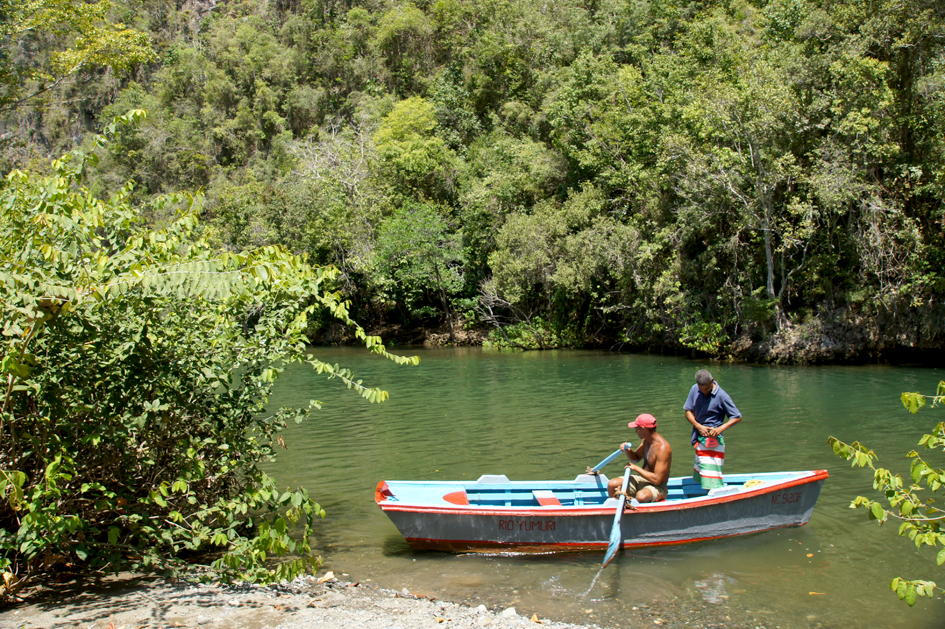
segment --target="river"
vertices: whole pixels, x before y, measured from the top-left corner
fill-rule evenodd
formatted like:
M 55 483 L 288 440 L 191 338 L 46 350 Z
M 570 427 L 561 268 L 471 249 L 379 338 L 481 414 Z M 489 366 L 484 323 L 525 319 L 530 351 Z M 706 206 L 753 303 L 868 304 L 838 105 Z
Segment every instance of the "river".
M 833 454 L 826 439 L 860 440 L 880 454 L 880 465 L 908 476 L 907 453 L 945 414 L 942 408 L 926 408 L 914 416 L 901 407 L 900 394 L 906 390 L 933 394 L 945 369 L 892 366 L 845 366 L 813 367 L 710 364 L 674 357 L 590 351 L 500 352 L 475 348 L 398 350 L 422 358 L 418 366 L 400 366 L 355 348 L 314 348 L 319 359 L 351 368 L 360 380 L 391 392 L 389 401 L 372 405 L 341 385 L 296 365 L 286 371 L 271 401 L 274 406 L 303 404 L 317 398 L 324 406 L 303 424 L 290 426 L 284 434 L 287 447 L 268 468 L 280 486 L 304 485 L 328 513 L 315 530 L 315 544 L 325 561 L 325 570 L 426 596 L 493 607 L 514 606 L 520 614 L 613 627 L 660 626 L 925 628 L 945 626 L 945 602 L 921 598 L 911 609 L 887 588 L 895 576 L 945 581 L 931 548 L 918 549 L 890 523 L 881 528 L 848 505 L 857 494 L 874 497 L 871 471 L 854 468 Z M 602 555 L 593 553 L 534 556 L 457 555 L 412 551 L 373 500 L 378 480 L 474 479 L 483 474 L 505 474 L 513 480 L 571 478 L 636 436 L 625 424 L 641 412 L 652 413 L 674 450 L 673 477 L 691 474 L 690 427 L 681 410 L 697 368 L 708 367 L 742 412 L 745 419 L 726 433 L 726 472 L 828 469 L 830 474 L 808 526 L 676 547 L 621 551 L 596 581 Z M 603 471 L 612 478 L 623 472 L 617 461 Z M 925 455 L 935 465 L 944 466 L 940 451 Z

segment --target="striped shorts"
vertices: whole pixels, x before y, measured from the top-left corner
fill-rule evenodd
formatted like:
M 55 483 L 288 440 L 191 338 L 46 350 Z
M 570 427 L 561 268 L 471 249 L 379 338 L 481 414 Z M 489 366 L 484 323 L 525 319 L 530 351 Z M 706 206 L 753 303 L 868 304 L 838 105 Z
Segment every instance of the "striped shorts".
M 710 489 L 724 486 L 722 471 L 725 455 L 725 448 L 723 436 L 716 437 L 718 444 L 710 448 L 706 443 L 706 437 L 698 436 L 695 446 L 695 461 L 693 479 L 700 482 L 703 489 Z

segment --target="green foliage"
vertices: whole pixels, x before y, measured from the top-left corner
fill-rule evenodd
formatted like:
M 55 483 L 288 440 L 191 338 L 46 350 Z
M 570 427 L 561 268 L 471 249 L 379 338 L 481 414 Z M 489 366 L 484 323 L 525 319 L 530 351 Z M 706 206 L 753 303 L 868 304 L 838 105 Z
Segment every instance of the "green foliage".
M 481 279 L 489 275 L 488 256 L 496 249 L 496 238 L 508 215 L 517 212 L 526 212 L 538 202 L 552 196 L 562 182 L 562 161 L 559 156 L 541 143 L 528 138 L 516 138 L 502 131 L 495 131 L 477 139 L 468 149 L 461 186 L 460 213 L 464 244 L 470 252 L 473 273 Z
M 554 143 L 571 162 L 575 177 L 587 178 L 624 195 L 636 198 L 644 195 L 652 184 L 645 170 L 656 161 L 658 140 L 655 136 L 659 131 L 655 118 L 659 104 L 647 102 L 645 82 L 638 67 L 619 65 L 608 57 L 597 57 L 585 52 L 569 67 L 562 71 L 562 81 L 545 108 L 552 128 L 551 136 Z
M 432 58 L 431 46 L 432 42 L 433 26 L 429 16 L 409 1 L 390 7 L 380 18 L 371 44 L 382 54 L 394 80 L 392 86 L 395 93 L 401 91 L 406 92 L 415 89 L 420 77 L 428 70 L 428 65 Z
M 383 162 L 389 178 L 395 189 L 392 193 L 395 199 L 401 195 L 418 200 L 444 198 L 448 192 L 447 188 L 453 166 L 453 155 L 443 140 L 434 133 L 437 123 L 434 103 L 418 97 L 411 97 L 396 104 L 391 112 L 385 116 L 374 137 L 379 155 Z
M 371 276 L 376 238 L 406 209 L 434 203 L 465 250 L 463 300 L 481 293 L 489 320 L 515 324 L 540 316 L 563 343 L 621 343 L 724 352 L 736 336 L 758 341 L 773 333 L 789 338 L 798 320 L 828 331 L 866 321 L 862 350 L 876 356 L 906 338 L 910 347 L 941 347 L 945 252 L 940 236 L 945 185 L 945 45 L 940 1 L 780 0 L 670 3 L 568 0 L 507 0 L 407 2 L 238 2 L 210 12 L 201 3 L 181 10 L 169 1 L 92 3 L 41 1 L 5 4 L 0 79 L 13 99 L 46 89 L 28 108 L 0 109 L 4 172 L 90 143 L 101 122 L 130 109 L 148 109 L 148 120 L 121 131 L 85 184 L 98 195 L 113 194 L 132 178 L 136 204 L 175 190 L 204 190 L 210 223 L 221 241 L 233 248 L 278 244 L 339 268 L 345 297 L 380 320 L 411 317 Z M 150 35 L 159 56 L 127 75 L 101 69 L 93 46 L 121 33 L 112 67 L 149 59 L 122 22 Z M 585 223 L 560 227 L 559 209 L 590 188 L 602 197 Z M 46 22 L 39 36 L 19 29 L 30 7 Z M 74 81 L 57 81 L 53 68 L 77 68 Z M 417 294 L 439 291 L 431 274 Z
M 909 537 L 919 549 L 926 545 L 937 549 L 936 562 L 940 567 L 945 561 L 945 533 L 941 532 L 940 523 L 945 515 L 945 511 L 936 506 L 936 498 L 919 496 L 922 491 L 940 496 L 945 493 L 945 469 L 933 467 L 914 450 L 906 454 L 911 459 L 910 470 L 911 484 L 907 485 L 901 476 L 873 464 L 878 458 L 875 453 L 858 442 L 847 444 L 831 436 L 828 441 L 837 456 L 852 462 L 853 467 L 868 467 L 874 471 L 873 488 L 885 494 L 885 503 L 858 496 L 851 504 L 851 508 L 864 508 L 870 520 L 876 520 L 881 525 L 891 519 L 900 521 L 898 535 Z M 897 577 L 889 584 L 891 589 L 911 607 L 919 596 L 933 597 L 939 588 L 934 581 L 908 580 Z M 913 414 L 926 405 L 928 397 L 933 407 L 945 401 L 945 381 L 941 381 L 935 396 L 926 396 L 919 393 L 902 393 L 903 406 Z M 926 449 L 945 449 L 945 423 L 938 423 L 930 434 L 924 434 L 918 443 Z
M 688 348 L 711 355 L 718 355 L 727 338 L 723 331 L 722 323 L 709 322 L 703 321 L 701 318 L 682 327 L 679 340 L 680 344 Z
M 488 347 L 499 349 L 522 349 L 526 350 L 543 349 L 554 349 L 565 345 L 555 331 L 540 317 L 536 317 L 529 320 L 509 324 L 489 332 L 488 339 L 483 343 Z
M 283 440 L 278 434 L 288 421 L 302 421 L 319 403 L 313 400 L 307 408 L 266 411 L 266 401 L 284 366 L 297 361 L 345 384 L 370 402 L 384 401 L 388 393 L 365 385 L 344 368 L 319 361 L 309 353 L 306 334 L 312 322 L 326 315 L 352 328 L 368 349 L 403 364 L 417 361 L 388 354 L 378 338 L 367 335 L 349 318 L 346 305 L 331 288 L 336 269 L 311 267 L 281 247 L 269 246 L 243 253 L 215 250 L 200 233 L 200 195 L 178 194 L 155 198 L 153 212 L 177 215 L 164 229 L 148 229 L 130 204 L 131 184 L 104 201 L 81 185 L 97 154 L 75 151 L 52 163 L 50 176 L 12 171 L 0 196 L 0 300 L 3 324 L 0 351 L 4 386 L 0 399 L 0 567 L 8 595 L 40 574 L 70 565 L 99 571 L 158 570 L 210 578 L 264 582 L 287 579 L 319 565 L 310 543 L 311 524 L 326 513 L 304 489 L 282 489 L 258 467 Z M 139 121 L 145 114 L 135 110 L 111 124 L 95 143 L 99 148 L 124 125 Z M 195 560 L 213 560 L 193 573 Z
M 72 0 L 3 0 L 0 4 L 0 111 L 18 107 L 37 98 L 68 77 L 95 66 L 106 66 L 118 71 L 125 71 L 137 64 L 153 60 L 154 54 L 147 34 L 107 20 L 111 6 L 108 0 L 99 0 L 95 3 Z M 44 59 L 24 57 L 21 51 L 29 48 L 46 38 L 55 42 Z
M 592 309 L 601 308 L 599 294 L 614 286 L 633 266 L 634 249 L 638 241 L 638 235 L 633 229 L 606 216 L 606 201 L 599 189 L 590 187 L 572 195 L 562 204 L 546 202 L 537 205 L 532 214 L 514 214 L 509 216 L 497 236 L 496 250 L 488 257 L 493 270 L 495 297 L 514 307 L 513 322 L 530 319 L 537 313 L 551 326 L 555 337 L 568 345 L 580 344 L 589 338 L 584 324 Z
M 379 231 L 374 253 L 374 263 L 378 288 L 382 294 L 395 301 L 409 313 L 408 317 L 422 315 L 431 302 L 439 304 L 448 319 L 452 318 L 451 304 L 453 297 L 463 289 L 463 252 L 456 236 L 450 233 L 447 223 L 434 206 L 423 205 L 416 207 L 407 207 L 397 212 L 385 222 Z

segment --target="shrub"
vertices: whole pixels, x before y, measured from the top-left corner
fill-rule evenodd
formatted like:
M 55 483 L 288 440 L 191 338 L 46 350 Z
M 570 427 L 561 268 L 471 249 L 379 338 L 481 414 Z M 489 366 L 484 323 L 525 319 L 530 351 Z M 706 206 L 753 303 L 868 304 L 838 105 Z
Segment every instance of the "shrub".
M 158 204 L 179 209 L 177 217 L 165 230 L 148 229 L 130 204 L 131 183 L 105 202 L 81 186 L 84 171 L 95 163 L 95 154 L 73 153 L 54 162 L 50 178 L 14 170 L 0 196 L 0 297 L 3 319 L 0 359 L 4 386 L 0 399 L 0 563 L 6 595 L 41 573 L 61 569 L 184 571 L 211 562 L 189 575 L 266 582 L 288 579 L 318 564 L 309 542 L 311 523 L 326 513 L 303 489 L 281 490 L 259 467 L 281 440 L 278 434 L 288 421 L 302 421 L 318 404 L 264 414 L 268 396 L 286 363 L 304 362 L 330 378 L 339 378 L 373 403 L 386 399 L 386 392 L 362 386 L 348 371 L 310 356 L 304 335 L 312 320 L 328 314 L 352 327 L 370 349 L 401 363 L 417 361 L 388 354 L 378 338 L 368 336 L 350 318 L 337 293 L 327 290 L 336 270 L 311 267 L 277 246 L 239 254 L 213 250 L 199 235 L 199 197 L 182 194 L 159 198 Z M 109 127 L 108 133 L 145 115 L 133 111 Z M 274 565 L 270 558 L 287 555 L 293 558 Z

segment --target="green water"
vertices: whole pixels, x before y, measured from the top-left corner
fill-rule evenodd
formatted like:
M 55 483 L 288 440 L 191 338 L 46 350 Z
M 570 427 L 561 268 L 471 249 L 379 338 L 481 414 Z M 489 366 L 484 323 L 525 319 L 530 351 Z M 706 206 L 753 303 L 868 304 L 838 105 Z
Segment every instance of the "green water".
M 316 398 L 325 404 L 312 420 L 286 431 L 287 449 L 270 469 L 281 485 L 304 485 L 329 513 L 316 529 L 316 543 L 329 571 L 436 598 L 498 607 L 515 606 L 519 614 L 617 627 L 662 626 L 921 628 L 945 626 L 945 602 L 923 599 L 910 609 L 886 588 L 894 576 L 945 581 L 945 573 L 935 565 L 935 550 L 918 550 L 890 524 L 880 529 L 848 504 L 857 494 L 872 495 L 871 475 L 836 458 L 826 443 L 829 436 L 864 442 L 880 454 L 881 464 L 906 475 L 905 452 L 915 448 L 920 436 L 945 417 L 943 409 L 925 409 L 914 417 L 901 408 L 901 391 L 933 392 L 945 369 L 874 366 L 844 367 L 783 367 L 740 365 L 707 365 L 743 413 L 744 421 L 726 433 L 726 472 L 826 469 L 830 471 L 811 522 L 803 527 L 677 547 L 622 552 L 596 581 L 601 554 L 566 554 L 536 557 L 460 555 L 412 551 L 372 499 L 378 480 L 469 479 L 496 472 L 517 479 L 572 478 L 635 436 L 625 424 L 641 412 L 653 413 L 674 451 L 673 476 L 690 475 L 693 457 L 682 406 L 700 363 L 679 358 L 582 351 L 503 353 L 477 349 L 403 351 L 421 356 L 419 367 L 400 367 L 357 349 L 317 349 L 318 358 L 352 368 L 361 379 L 391 392 L 390 401 L 373 406 L 337 384 L 298 367 L 286 374 L 272 403 L 299 404 Z M 617 476 L 623 469 L 614 462 L 604 473 Z M 926 459 L 945 467 L 939 452 Z

